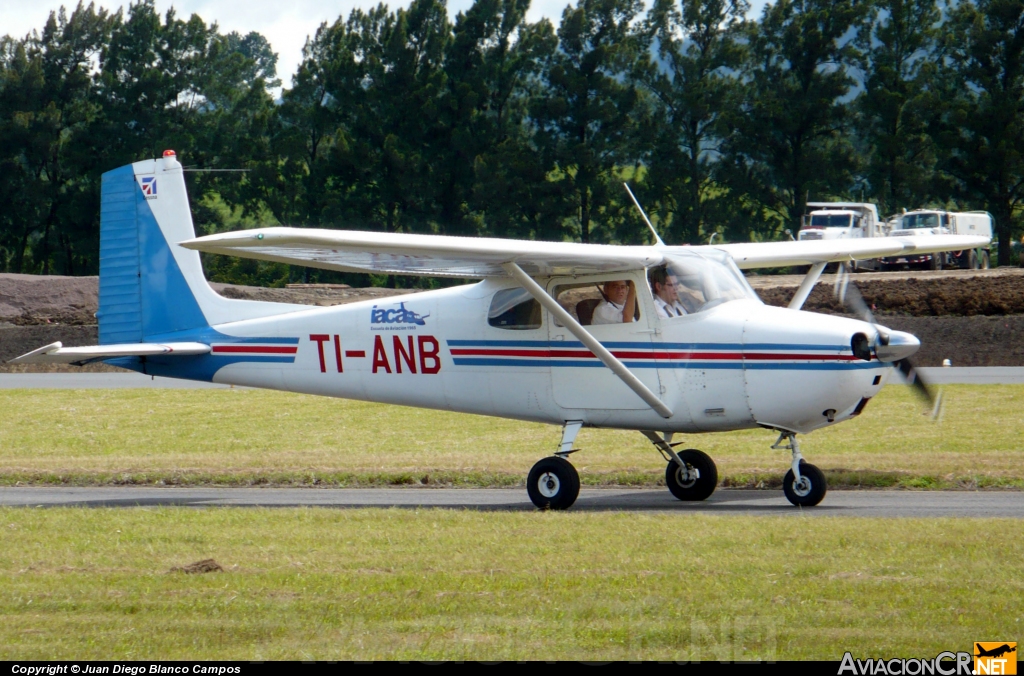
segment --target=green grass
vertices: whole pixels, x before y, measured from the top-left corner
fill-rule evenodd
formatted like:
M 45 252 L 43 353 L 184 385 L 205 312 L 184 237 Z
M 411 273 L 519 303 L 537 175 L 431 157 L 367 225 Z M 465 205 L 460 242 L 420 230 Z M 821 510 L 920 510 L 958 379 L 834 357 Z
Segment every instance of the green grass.
M 1016 520 L 782 518 L 610 513 L 488 513 L 436 510 L 210 509 L 6 509 L 0 510 L 4 546 L 0 552 L 0 659 L 595 659 L 839 659 L 846 649 L 857 655 L 933 656 L 941 650 L 968 650 L 975 639 L 1016 640 L 1024 613 L 1024 565 L 1011 534 L 1020 530 Z M 226 571 L 193 576 L 168 571 L 208 556 L 217 560 Z
M 378 485 L 401 484 L 507 486 L 520 484 L 534 461 L 556 449 L 561 430 L 554 426 L 267 391 L 225 390 L 3 390 L 0 399 L 0 486 L 21 483 L 90 485 L 103 484 L 244 485 Z M 945 387 L 946 410 L 940 423 L 932 422 L 906 387 L 886 387 L 858 419 L 802 437 L 804 456 L 827 471 L 831 486 L 930 488 L 1024 487 L 1024 386 L 960 386 Z M 645 438 L 634 432 L 587 429 L 576 440 L 582 451 L 572 456 L 586 485 L 655 485 L 663 480 L 664 462 Z M 683 436 L 686 446 L 703 449 L 717 461 L 724 486 L 778 487 L 790 460 L 786 452 L 769 450 L 776 436 L 767 430 Z

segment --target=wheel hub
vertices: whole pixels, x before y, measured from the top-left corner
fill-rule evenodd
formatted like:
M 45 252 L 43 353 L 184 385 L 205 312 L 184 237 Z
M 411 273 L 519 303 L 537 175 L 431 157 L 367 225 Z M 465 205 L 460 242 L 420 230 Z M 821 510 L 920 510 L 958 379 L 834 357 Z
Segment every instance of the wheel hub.
M 802 475 L 799 479 L 793 482 L 793 490 L 794 494 L 800 497 L 805 497 L 810 494 L 812 487 L 811 481 L 807 477 Z
M 684 465 L 676 470 L 677 483 L 684 488 L 690 488 L 695 485 L 700 475 L 699 470 L 688 465 Z
M 553 498 L 558 494 L 561 487 L 559 478 L 553 472 L 544 472 L 538 479 L 538 489 L 541 495 L 547 498 Z

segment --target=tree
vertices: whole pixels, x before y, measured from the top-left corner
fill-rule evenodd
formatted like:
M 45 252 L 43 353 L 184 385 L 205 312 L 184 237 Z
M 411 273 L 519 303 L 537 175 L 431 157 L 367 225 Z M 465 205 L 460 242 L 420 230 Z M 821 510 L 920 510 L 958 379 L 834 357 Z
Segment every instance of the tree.
M 3 64 L 0 68 L 0 155 L 3 159 L 5 202 L 8 222 L 5 236 L 11 270 L 49 274 L 58 270 L 67 274 L 95 270 L 97 254 L 90 246 L 98 231 L 97 152 L 89 132 L 100 111 L 91 97 L 90 66 L 105 41 L 110 21 L 106 11 L 79 4 L 69 17 L 63 8 L 51 13 L 43 30 L 16 42 L 7 37 L 0 48 Z
M 530 96 L 538 94 L 540 68 L 558 46 L 551 23 L 545 19 L 533 25 L 525 21 L 529 0 L 477 0 L 466 12 L 458 14 L 445 58 L 446 90 L 439 104 L 444 131 L 434 161 L 440 180 L 440 228 L 450 233 L 507 235 L 513 233 L 545 236 L 546 231 L 555 230 L 559 210 L 550 203 L 554 193 L 545 178 L 551 167 L 544 164 L 543 157 L 535 150 L 526 121 Z
M 345 24 L 339 20 L 318 39 L 330 42 L 329 61 L 324 62 L 327 105 L 337 114 L 337 125 L 329 152 L 329 184 L 338 199 L 333 212 L 336 217 L 355 218 L 367 227 L 389 231 L 433 231 L 436 214 L 437 183 L 430 160 L 441 134 L 439 119 L 439 99 L 444 89 L 443 58 L 451 30 L 443 0 L 414 0 L 408 8 L 391 13 L 382 5 L 368 12 L 354 10 Z
M 103 106 L 106 128 L 102 130 L 109 161 L 131 162 L 142 156 L 157 156 L 166 147 L 189 152 L 189 162 L 198 161 L 208 164 L 228 144 L 218 143 L 217 128 L 222 119 L 234 116 L 233 106 L 255 91 L 265 97 L 267 83 L 260 74 L 267 64 L 258 64 L 245 54 L 246 46 L 219 34 L 216 24 L 208 25 L 197 14 L 184 21 L 177 18 L 173 8 L 161 19 L 152 0 L 141 0 L 130 6 L 127 17 L 116 16 L 112 33 L 103 51 L 96 86 L 96 94 Z
M 332 73 L 340 44 L 347 36 L 324 23 L 302 49 L 304 58 L 293 78 L 292 87 L 283 92 L 281 103 L 261 127 L 258 142 L 249 159 L 249 170 L 232 201 L 240 203 L 249 214 L 258 214 L 263 209 L 268 209 L 279 223 L 296 226 L 321 224 L 326 201 L 330 199 L 327 189 L 328 175 L 328 152 L 338 125 L 337 97 L 331 95 Z
M 3 170 L 0 195 L 7 205 L 0 217 L 0 239 L 4 269 L 29 272 L 79 274 L 97 272 L 100 177 L 105 170 L 174 148 L 190 165 L 208 166 L 234 162 L 253 123 L 264 122 L 271 105 L 264 76 L 273 77 L 274 56 L 258 33 L 236 39 L 223 35 L 196 16 L 181 22 L 170 11 L 162 22 L 150 0 L 132 4 L 127 17 L 79 4 L 70 16 L 63 8 L 50 16 L 42 31 L 18 40 L 0 38 L 0 166 Z M 225 185 L 216 175 L 189 174 L 193 208 L 200 220 L 206 211 L 204 196 Z
M 929 132 L 929 124 L 936 109 L 932 86 L 935 80 L 937 39 L 941 16 L 934 0 L 878 0 L 870 12 L 870 27 L 858 33 L 857 43 L 860 48 L 860 66 L 864 74 L 864 91 L 856 100 L 859 135 L 867 151 L 868 159 L 864 174 L 883 213 L 893 213 L 902 208 L 918 208 L 935 195 L 934 172 L 936 158 L 934 142 Z
M 544 88 L 535 99 L 531 108 L 532 121 L 538 126 L 538 142 L 558 172 L 556 180 L 572 205 L 572 214 L 582 243 L 590 242 L 593 235 L 592 218 L 611 202 L 613 185 L 619 190 L 615 174 L 617 168 L 632 165 L 638 154 L 634 144 L 636 127 L 634 118 L 638 97 L 636 87 L 625 76 L 637 56 L 638 44 L 630 25 L 641 8 L 640 0 L 579 0 L 578 5 L 565 8 L 558 31 L 559 49 L 551 58 L 544 72 Z
M 848 72 L 857 55 L 850 34 L 861 29 L 867 6 L 862 0 L 780 0 L 766 7 L 758 28 L 750 36 L 750 59 L 744 71 L 745 89 L 741 104 L 728 121 L 735 131 L 727 141 L 720 175 L 734 199 L 745 200 L 756 206 L 766 219 L 761 236 L 774 237 L 783 226 L 798 227 L 809 194 L 822 198 L 844 193 L 851 185 L 856 161 L 849 135 L 849 107 L 844 101 L 855 82 Z
M 1020 228 L 1020 210 L 1024 196 L 1024 0 L 978 0 L 962 2 L 950 8 L 949 17 L 943 28 L 943 52 L 951 64 L 946 80 L 943 99 L 948 104 L 939 133 L 942 147 L 948 149 L 941 166 L 957 181 L 960 196 L 990 210 L 994 216 L 1000 266 L 1009 264 L 1012 238 Z
M 722 138 L 728 134 L 722 122 L 731 100 L 738 92 L 737 73 L 744 63 L 743 37 L 747 28 L 744 17 L 750 6 L 742 0 L 680 0 L 656 0 L 647 19 L 649 33 L 656 39 L 657 59 L 648 51 L 638 69 L 637 78 L 656 99 L 658 112 L 650 144 L 651 150 L 645 181 L 646 191 L 659 206 L 656 210 L 661 216 L 663 235 L 675 242 L 699 243 L 706 233 L 715 229 L 713 213 L 716 200 L 723 192 L 712 180 L 712 171 Z
M 266 86 L 271 88 L 280 86 L 281 82 L 277 77 L 277 67 L 278 57 L 265 37 L 256 32 L 250 32 L 244 36 L 236 32 L 232 32 L 224 36 L 224 44 L 228 51 L 238 53 L 244 60 L 244 67 L 240 75 L 246 83 L 254 83 L 258 80 L 262 80 Z

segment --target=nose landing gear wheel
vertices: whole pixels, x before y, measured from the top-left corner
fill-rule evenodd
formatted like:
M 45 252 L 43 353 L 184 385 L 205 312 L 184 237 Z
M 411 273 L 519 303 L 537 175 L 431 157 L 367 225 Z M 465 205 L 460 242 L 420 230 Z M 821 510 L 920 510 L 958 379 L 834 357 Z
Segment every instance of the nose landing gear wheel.
M 716 465 L 710 457 L 701 451 L 694 449 L 688 449 L 677 453 L 679 459 L 683 461 L 685 467 L 681 468 L 674 460 L 670 461 L 666 469 L 666 483 L 671 493 L 678 499 L 682 501 L 701 501 L 707 499 L 715 490 L 718 478 Z
M 807 507 L 814 506 L 820 503 L 826 494 L 827 488 L 825 477 L 822 471 L 816 466 L 800 461 L 800 480 L 796 482 L 792 469 L 788 471 L 784 478 L 783 487 L 786 498 L 795 506 Z
M 571 463 L 564 459 L 556 456 L 551 456 L 543 459 L 535 464 L 528 475 L 527 484 L 527 492 L 532 502 L 540 509 L 565 510 L 573 505 L 578 496 L 580 488 L 580 482 L 578 472 Z

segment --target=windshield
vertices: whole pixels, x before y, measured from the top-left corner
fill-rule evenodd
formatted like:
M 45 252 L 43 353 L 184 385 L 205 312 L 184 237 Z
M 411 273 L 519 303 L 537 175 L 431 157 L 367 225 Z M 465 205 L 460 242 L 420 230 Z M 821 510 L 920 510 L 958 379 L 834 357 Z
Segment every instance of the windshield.
M 733 300 L 746 299 L 760 300 L 736 266 L 730 255 L 720 251 L 706 251 L 699 253 L 676 253 L 666 256 L 665 271 L 671 284 L 669 288 L 674 290 L 675 299 L 662 298 L 670 303 L 677 301 L 690 315 Z
M 848 214 L 843 214 L 839 215 L 811 215 L 811 227 L 847 227 L 851 225 L 852 216 Z
M 935 213 L 923 213 L 921 214 L 905 214 L 902 219 L 902 229 L 931 228 L 939 227 L 939 215 Z

